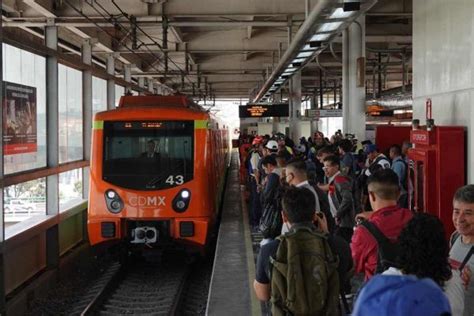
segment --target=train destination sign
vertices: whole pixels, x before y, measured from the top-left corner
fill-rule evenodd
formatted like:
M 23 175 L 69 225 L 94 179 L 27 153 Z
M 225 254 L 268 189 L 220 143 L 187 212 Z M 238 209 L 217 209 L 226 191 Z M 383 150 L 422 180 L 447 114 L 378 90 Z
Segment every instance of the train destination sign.
M 249 118 L 270 117 L 289 117 L 289 104 L 248 104 L 245 106 L 239 106 L 239 118 Z

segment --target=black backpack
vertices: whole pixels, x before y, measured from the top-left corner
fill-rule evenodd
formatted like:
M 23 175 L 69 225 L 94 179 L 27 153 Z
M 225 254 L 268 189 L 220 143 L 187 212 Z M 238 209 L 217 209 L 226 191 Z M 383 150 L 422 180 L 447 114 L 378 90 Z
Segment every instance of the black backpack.
M 378 252 L 377 265 L 375 273 L 378 274 L 383 272 L 391 267 L 400 268 L 399 257 L 401 250 L 398 242 L 393 242 L 389 239 L 378 229 L 376 225 L 369 221 L 364 221 L 360 224 L 365 227 L 370 234 L 374 237 L 378 245 Z

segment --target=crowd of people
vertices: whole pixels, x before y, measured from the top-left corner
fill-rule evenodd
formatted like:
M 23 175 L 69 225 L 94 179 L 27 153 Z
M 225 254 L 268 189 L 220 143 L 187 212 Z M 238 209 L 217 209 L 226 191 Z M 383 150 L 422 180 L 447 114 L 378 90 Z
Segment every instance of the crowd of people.
M 240 136 L 240 181 L 247 186 L 250 220 L 253 230 L 262 234 L 254 284 L 255 293 L 261 301 L 271 301 L 272 315 L 361 315 L 449 315 L 474 316 L 474 283 L 471 279 L 471 271 L 474 267 L 474 185 L 467 185 L 458 189 L 453 199 L 452 219 L 456 229 L 448 243 L 442 222 L 436 216 L 412 212 L 413 191 L 408 171 L 407 153 L 411 143 L 393 144 L 385 154 L 371 141 L 358 142 L 351 137 L 344 137 L 340 131 L 329 139 L 319 132 L 308 138 L 302 137 L 297 144 L 283 134 L 256 136 Z M 365 281 L 360 289 L 356 289 L 351 279 L 362 274 Z M 350 293 L 357 293 L 354 304 L 349 304 Z

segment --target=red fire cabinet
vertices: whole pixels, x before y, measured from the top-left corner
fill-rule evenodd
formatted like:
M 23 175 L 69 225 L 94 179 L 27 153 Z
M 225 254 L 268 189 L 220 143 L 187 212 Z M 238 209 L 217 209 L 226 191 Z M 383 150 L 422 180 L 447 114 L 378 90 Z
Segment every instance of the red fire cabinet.
M 410 139 L 411 126 L 396 126 L 386 124 L 388 125 L 380 125 L 376 127 L 375 132 L 375 142 L 380 152 L 387 154 L 389 153 L 389 150 L 392 145 L 397 144 L 401 146 L 404 141 L 409 141 Z
M 411 140 L 414 148 L 409 150 L 408 155 L 410 160 L 409 167 L 409 176 L 413 185 L 413 200 L 410 204 L 414 211 L 421 212 L 426 212 L 438 216 L 444 224 L 448 236 L 455 230 L 452 221 L 452 199 L 454 194 L 457 189 L 465 184 L 465 131 L 464 127 L 454 126 L 433 126 L 429 132 L 424 126 L 422 129 L 415 129 L 411 131 Z

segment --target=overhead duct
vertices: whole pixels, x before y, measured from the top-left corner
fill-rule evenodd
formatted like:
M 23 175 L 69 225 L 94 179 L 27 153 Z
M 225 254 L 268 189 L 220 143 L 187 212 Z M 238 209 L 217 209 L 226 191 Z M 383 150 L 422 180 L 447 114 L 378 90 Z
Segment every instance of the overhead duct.
M 348 27 L 355 19 L 369 10 L 378 0 L 368 0 L 361 2 L 359 11 L 343 11 L 343 3 L 327 0 L 320 0 L 314 7 L 303 24 L 302 24 L 288 48 L 271 74 L 266 80 L 253 99 L 254 104 L 260 101 L 266 101 L 269 97 L 280 89 L 294 74 L 298 70 L 302 68 L 318 54 L 325 49 L 328 44 L 342 31 Z M 325 10 L 330 12 L 329 15 L 324 15 Z

